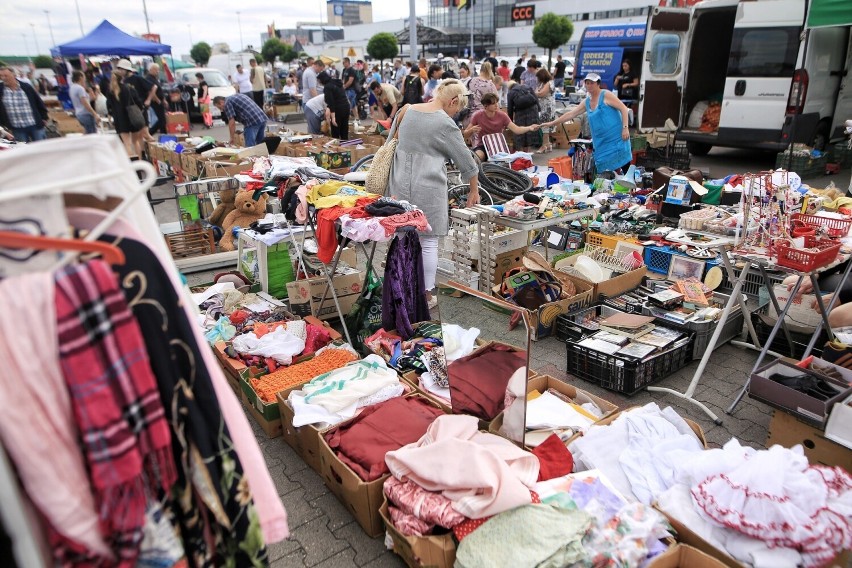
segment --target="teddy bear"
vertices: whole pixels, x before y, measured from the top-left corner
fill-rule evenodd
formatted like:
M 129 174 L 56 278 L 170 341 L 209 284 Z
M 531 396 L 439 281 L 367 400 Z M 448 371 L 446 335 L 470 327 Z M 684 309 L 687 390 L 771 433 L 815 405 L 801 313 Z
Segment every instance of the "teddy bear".
M 223 190 L 218 193 L 219 199 L 219 203 L 208 218 L 208 222 L 212 225 L 221 227 L 227 215 L 235 209 L 234 203 L 236 194 L 236 190 Z
M 219 243 L 220 250 L 225 251 L 230 251 L 235 250 L 233 230 L 234 227 L 248 228 L 254 222 L 265 217 L 266 211 L 267 196 L 263 194 L 255 201 L 253 197 L 255 192 L 249 191 L 238 191 L 235 197 L 235 209 L 225 217 L 222 226 L 224 233 Z

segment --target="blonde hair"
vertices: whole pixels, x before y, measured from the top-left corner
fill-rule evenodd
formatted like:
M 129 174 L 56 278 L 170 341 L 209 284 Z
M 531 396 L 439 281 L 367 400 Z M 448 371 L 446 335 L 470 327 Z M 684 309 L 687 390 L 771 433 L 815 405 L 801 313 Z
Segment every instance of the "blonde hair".
M 116 100 L 120 100 L 121 82 L 121 78 L 118 73 L 114 70 L 111 76 L 110 83 L 110 90 L 114 96 Z
M 484 62 L 480 68 L 480 77 L 489 80 L 493 81 L 494 77 L 494 73 L 490 62 Z
M 459 101 L 459 110 L 465 109 L 468 103 L 467 97 L 461 95 L 467 95 L 467 89 L 458 79 L 446 79 L 437 86 L 434 92 L 434 97 L 444 103 L 451 101 L 453 98 L 458 97 Z

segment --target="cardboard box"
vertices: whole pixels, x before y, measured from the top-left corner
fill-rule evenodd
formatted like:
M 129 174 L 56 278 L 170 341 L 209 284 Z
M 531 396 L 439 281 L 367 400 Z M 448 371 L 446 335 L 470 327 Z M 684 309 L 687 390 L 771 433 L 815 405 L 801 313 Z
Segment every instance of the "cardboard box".
M 294 412 L 287 398 L 283 393 L 278 393 L 277 397 L 282 423 L 282 436 L 284 440 L 302 459 L 316 473 L 321 474 L 321 464 L 319 451 L 321 431 L 314 425 L 307 425 L 297 428 L 293 426 Z
M 386 141 L 386 137 L 380 135 L 374 134 L 369 135 L 361 135 L 359 136 L 362 140 L 364 144 L 369 144 L 373 146 L 378 147 L 382 146 Z
M 408 567 L 417 568 L 423 567 L 436 568 L 452 568 L 455 562 L 456 552 L 456 545 L 451 532 L 441 535 L 433 535 L 421 537 L 402 535 L 395 527 L 390 519 L 387 500 L 385 499 L 379 511 L 383 523 L 393 543 L 393 552 L 400 556 Z
M 339 151 L 349 151 L 351 155 L 351 165 L 353 165 L 363 158 L 375 154 L 378 150 L 378 146 L 375 146 L 367 144 L 362 144 L 357 146 L 347 147 L 341 147 L 335 148 Z
M 268 156 L 268 148 L 265 143 L 250 147 L 244 148 L 232 155 L 230 160 L 233 162 L 239 162 L 247 158 L 257 156 Z
M 274 105 L 274 118 L 281 114 L 297 112 L 301 112 L 300 111 L 298 104 L 291 104 L 287 105 Z
M 691 530 L 689 527 L 661 509 L 655 503 L 654 508 L 664 515 L 675 530 L 677 534 L 678 541 L 682 544 L 689 545 L 720 563 L 724 566 L 731 568 L 745 568 L 744 565 L 737 561 L 726 552 L 721 550 L 710 544 L 700 536 Z M 654 565 L 653 562 L 649 567 Z
M 825 437 L 852 450 L 852 405 L 852 397 L 849 398 L 835 404 L 832 410 L 825 428 Z
M 312 151 L 308 150 L 307 155 L 314 158 L 318 166 L 327 169 L 334 169 L 351 166 L 352 162 L 352 156 L 351 151 L 347 150 L 343 151 L 329 151 L 325 150 L 319 151 Z
M 168 122 L 167 118 L 166 132 L 170 134 L 186 134 L 190 132 L 190 125 L 189 121 L 183 122 Z M 181 114 L 185 116 L 185 113 L 176 113 Z
M 653 559 L 647 568 L 725 568 L 726 564 L 715 558 L 693 547 L 683 544 L 676 544 L 665 552 Z
M 696 435 L 701 443 L 703 448 L 707 449 L 707 444 L 706 437 L 700 425 L 688 418 L 684 418 L 684 420 L 690 427 Z M 640 407 L 636 406 L 630 407 L 611 414 L 595 423 L 595 426 L 607 426 L 616 420 L 622 413 L 629 412 Z M 573 439 L 573 438 L 567 442 L 570 443 Z
M 204 172 L 207 177 L 230 177 L 250 168 L 250 164 L 232 164 L 228 162 L 214 160 L 204 161 Z
M 789 448 L 797 444 L 801 444 L 810 463 L 831 466 L 838 466 L 843 468 L 847 471 L 852 471 L 852 453 L 849 449 L 826 438 L 821 430 L 799 419 L 795 416 L 781 410 L 775 410 L 769 425 L 767 440 L 765 446 L 770 447 L 776 444 Z
M 308 157 L 308 147 L 302 143 L 298 145 L 294 145 L 288 146 L 285 150 L 286 156 L 291 157 Z
M 379 511 L 384 500 L 383 485 L 389 474 L 384 475 L 379 479 L 368 482 L 363 481 L 360 477 L 338 458 L 325 439 L 325 435 L 330 429 L 321 433 L 318 439 L 321 468 L 320 474 L 329 489 L 351 513 L 367 535 L 373 538 L 381 536 L 384 531 L 383 523 Z M 411 394 L 410 397 L 422 398 L 430 402 L 419 394 Z M 347 424 L 348 420 L 336 426 Z
M 320 299 L 326 288 L 327 280 L 322 277 L 299 280 L 287 283 L 287 289 L 291 312 L 299 316 L 314 315 L 323 321 L 339 316 L 329 289 L 323 304 L 319 306 Z M 334 286 L 343 315 L 347 315 L 361 293 L 365 272 L 354 269 L 347 269 L 346 274 L 336 274 L 332 279 Z
M 852 395 L 852 387 L 848 387 L 852 379 L 852 370 L 837 366 L 820 359 L 814 359 L 814 364 L 823 367 L 827 367 L 842 375 L 842 382 L 796 367 L 796 361 L 789 359 L 780 359 L 763 366 L 751 375 L 748 388 L 749 396 L 776 408 L 782 409 L 797 415 L 803 420 L 823 429 L 833 406 Z M 827 400 L 821 400 L 770 379 L 774 375 L 782 375 L 792 377 L 801 375 L 807 373 L 815 378 L 821 379 L 842 389 L 837 395 Z
M 253 373 L 252 369 L 247 369 L 240 373 L 240 387 L 242 391 L 242 400 L 247 408 L 269 438 L 275 438 L 282 435 L 282 425 L 280 411 L 277 402 L 272 403 L 268 403 L 261 399 L 249 382 L 250 378 L 255 378 L 259 375 Z M 308 377 L 305 382 L 310 381 Z
M 483 273 L 487 274 L 490 272 L 491 276 L 491 280 L 489 283 L 489 288 L 502 283 L 506 273 L 512 269 L 523 265 L 522 258 L 527 249 L 526 245 L 524 247 L 513 250 L 506 251 L 497 255 L 494 259 L 491 270 L 483 269 L 480 270 L 480 278 L 483 278 Z
M 181 124 L 189 122 L 189 118 L 187 114 L 183 112 L 166 112 L 166 124 Z

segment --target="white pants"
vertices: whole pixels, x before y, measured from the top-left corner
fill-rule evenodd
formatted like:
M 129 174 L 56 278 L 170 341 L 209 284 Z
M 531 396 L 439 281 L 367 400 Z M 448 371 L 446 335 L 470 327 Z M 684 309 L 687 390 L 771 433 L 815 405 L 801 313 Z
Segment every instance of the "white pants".
M 426 291 L 432 291 L 436 285 L 436 278 L 438 263 L 438 251 L 439 237 L 435 236 L 426 236 L 420 235 L 420 241 L 422 252 L 422 258 L 425 288 Z

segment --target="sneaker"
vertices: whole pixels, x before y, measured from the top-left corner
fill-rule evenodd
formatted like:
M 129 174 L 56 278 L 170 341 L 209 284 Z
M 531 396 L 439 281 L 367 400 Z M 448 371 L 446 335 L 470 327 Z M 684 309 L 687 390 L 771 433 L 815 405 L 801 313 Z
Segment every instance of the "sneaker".
M 438 304 L 437 295 L 433 295 L 430 299 L 427 300 L 427 307 L 431 310 L 435 309 L 436 308 Z

